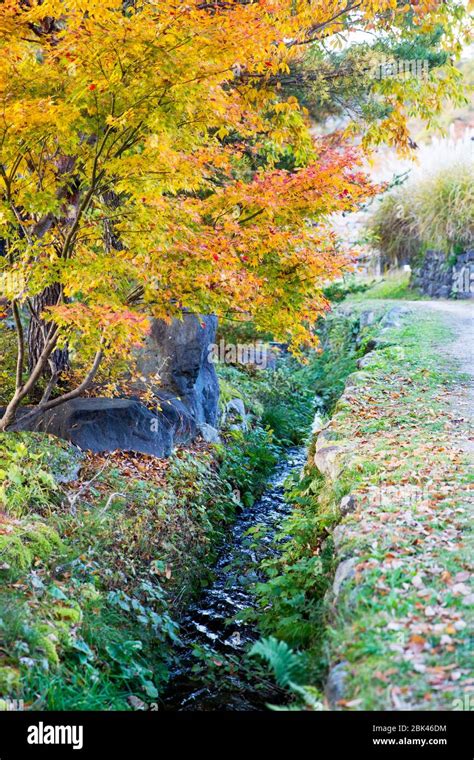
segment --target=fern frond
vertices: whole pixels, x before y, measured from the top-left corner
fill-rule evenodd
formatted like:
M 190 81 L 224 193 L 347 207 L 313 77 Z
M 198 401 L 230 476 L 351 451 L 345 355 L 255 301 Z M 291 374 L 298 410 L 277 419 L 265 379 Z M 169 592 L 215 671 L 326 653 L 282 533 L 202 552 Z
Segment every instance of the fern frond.
M 254 644 L 249 654 L 252 656 L 259 656 L 268 663 L 274 674 L 276 680 L 279 685 L 285 687 L 291 687 L 291 685 L 300 681 L 302 668 L 302 658 L 300 654 L 296 653 L 290 648 L 286 642 L 278 640 L 274 636 L 261 639 Z

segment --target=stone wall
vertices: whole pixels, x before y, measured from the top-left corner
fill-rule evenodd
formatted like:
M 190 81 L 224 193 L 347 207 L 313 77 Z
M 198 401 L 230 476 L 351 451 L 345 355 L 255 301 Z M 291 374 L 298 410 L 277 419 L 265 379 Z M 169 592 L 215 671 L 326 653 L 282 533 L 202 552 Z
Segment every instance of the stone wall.
M 430 249 L 426 251 L 421 265 L 413 268 L 411 283 L 424 294 L 436 298 L 446 298 L 450 297 L 463 298 L 474 298 L 474 248 L 458 255 L 454 263 L 451 257 L 440 251 Z

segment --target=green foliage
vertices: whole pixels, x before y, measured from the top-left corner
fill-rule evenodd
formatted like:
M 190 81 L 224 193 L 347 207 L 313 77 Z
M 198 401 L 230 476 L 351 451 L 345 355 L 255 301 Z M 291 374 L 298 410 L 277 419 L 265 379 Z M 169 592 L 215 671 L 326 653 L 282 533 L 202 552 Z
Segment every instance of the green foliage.
M 243 399 L 242 391 L 234 385 L 228 380 L 224 377 L 224 373 L 222 372 L 219 378 L 219 406 L 222 412 L 225 408 L 227 403 L 232 400 L 238 398 Z
M 348 279 L 338 280 L 327 285 L 323 290 L 324 296 L 330 301 L 334 303 L 338 303 L 344 300 L 347 296 L 355 294 L 364 293 L 370 287 L 369 283 L 359 281 L 355 278 L 352 277 Z
M 303 671 L 302 662 L 302 656 L 296 653 L 283 641 L 278 640 L 274 636 L 261 639 L 253 645 L 250 651 L 250 656 L 258 656 L 267 662 L 273 672 L 275 679 L 280 686 L 287 687 L 294 683 L 300 683 Z
M 258 495 L 263 491 L 266 483 L 279 457 L 278 447 L 274 444 L 272 434 L 268 431 L 258 426 L 248 431 L 244 432 L 240 430 L 230 431 L 225 445 L 219 445 L 218 450 L 223 461 L 220 470 L 220 474 L 222 478 L 240 491 L 240 496 L 244 505 L 250 506 Z
M 46 445 L 29 435 L 0 433 L 0 505 L 4 511 L 16 516 L 21 516 L 32 512 L 47 513 L 52 505 L 57 499 L 57 482 L 51 471 L 51 465 L 49 449 L 51 445 L 51 437 L 45 437 Z M 62 450 L 59 444 L 58 450 Z
M 16 365 L 16 332 L 8 326 L 5 319 L 1 319 L 2 313 L 2 309 L 0 304 L 0 405 L 7 404 L 13 394 L 15 389 Z
M 322 695 L 319 690 L 311 686 L 302 685 L 301 681 L 306 671 L 304 654 L 293 651 L 285 642 L 272 637 L 261 639 L 255 643 L 250 651 L 250 656 L 261 658 L 270 668 L 279 686 L 288 690 L 292 697 L 292 701 L 290 705 L 281 706 L 269 705 L 271 710 L 308 710 L 319 711 L 323 709 Z
M 301 366 L 293 359 L 288 357 L 275 370 L 268 372 L 261 385 L 258 396 L 263 406 L 262 424 L 272 430 L 276 440 L 284 445 L 299 444 L 305 440 L 313 417 L 314 392 L 311 382 L 311 376 L 307 366 Z
M 3 696 L 10 696 L 18 692 L 20 684 L 19 681 L 19 672 L 14 668 L 7 666 L 2 666 L 0 669 L 0 693 Z
M 224 399 L 241 398 L 247 410 L 253 417 L 253 424 L 260 424 L 263 428 L 271 430 L 276 444 L 286 446 L 302 443 L 306 437 L 313 417 L 314 395 L 309 368 L 318 356 L 313 352 L 309 357 L 308 365 L 302 365 L 291 356 L 282 355 L 278 358 L 276 367 L 263 370 L 254 370 L 224 365 L 218 366 L 220 384 L 224 389 Z
M 176 640 L 177 626 L 169 612 L 167 596 L 159 579 L 156 577 L 147 582 L 143 582 L 130 592 L 117 588 L 106 594 L 100 593 L 100 597 L 84 610 L 84 621 L 81 627 L 81 640 L 75 644 L 74 651 L 64 665 L 75 671 L 77 667 L 77 660 L 103 681 L 110 680 L 115 686 L 116 692 L 114 699 L 120 698 L 121 693 L 142 693 L 143 698 L 157 698 L 161 689 L 167 678 L 171 643 Z
M 57 532 L 51 527 L 37 520 L 28 522 L 24 521 L 5 522 L 1 525 L 5 530 L 0 536 L 0 575 L 6 575 L 10 577 L 18 577 L 22 571 L 28 570 L 36 558 L 45 561 L 54 553 L 59 554 L 63 548 L 61 540 Z
M 444 48 L 446 29 L 440 24 L 429 31 L 421 33 L 417 25 L 412 23 L 413 14 L 406 14 L 405 19 L 407 23 L 401 36 L 394 34 L 373 35 L 371 42 L 354 42 L 341 48 L 323 49 L 316 45 L 308 46 L 304 58 L 291 64 L 291 73 L 286 83 L 283 77 L 283 89 L 292 95 L 296 94 L 316 122 L 323 122 L 327 117 L 344 118 L 348 112 L 357 116 L 368 130 L 393 112 L 393 104 L 390 98 L 382 96 L 388 94 L 387 83 L 376 78 L 376 66 L 391 61 L 427 61 L 429 72 L 444 66 L 443 75 L 450 69 L 449 55 Z M 413 117 L 421 104 L 416 104 L 416 95 L 410 102 Z M 423 120 L 423 106 L 418 112 Z M 459 95 L 452 100 L 459 100 Z
M 323 608 L 323 596 L 328 587 L 332 565 L 331 546 L 327 547 L 323 557 L 313 555 L 310 548 L 317 549 L 322 531 L 322 525 L 318 531 L 317 507 L 314 496 L 306 503 L 306 513 L 297 512 L 283 525 L 280 538 L 289 537 L 281 556 L 268 560 L 262 565 L 267 577 L 266 582 L 257 585 L 256 592 L 260 610 L 259 626 L 263 634 L 272 634 L 285 641 L 291 646 L 306 649 L 317 648 L 320 643 Z
M 0 572 L 4 578 L 17 580 L 16 587 L 5 584 L 0 592 L 0 635 L 7 665 L 20 671 L 20 695 L 27 702 L 39 694 L 37 705 L 46 709 L 129 709 L 128 695 L 139 694 L 143 700 L 157 699 L 167 679 L 172 647 L 177 638 L 176 615 L 185 601 L 205 583 L 237 502 L 230 485 L 219 474 L 210 453 L 178 451 L 169 463 L 165 485 L 152 482 L 145 468 L 143 478 L 125 476 L 111 461 L 85 493 L 85 499 L 78 499 L 73 514 L 60 503 L 61 485 L 53 489 L 54 504 L 46 502 L 52 495 L 45 493 L 40 509 L 49 511 L 47 526 L 38 518 L 8 519 L 6 532 L 0 531 Z M 54 480 L 51 469 L 66 457 L 69 464 L 68 451 L 47 436 L 27 440 L 13 433 L 2 435 L 2 456 L 9 464 L 34 465 Z M 52 583 L 51 571 L 47 566 L 40 575 L 31 569 L 35 560 L 47 563 L 60 557 L 59 579 Z M 15 492 L 17 496 L 28 486 L 23 479 Z M 121 494 L 106 507 L 111 493 Z
M 315 393 L 321 400 L 322 408 L 327 412 L 331 412 L 336 401 L 342 393 L 347 376 L 355 370 L 358 353 L 356 346 L 356 339 L 360 330 L 359 321 L 357 315 L 344 315 L 333 313 L 326 318 L 321 330 L 322 351 L 317 360 L 311 363 L 307 370 L 308 383 Z

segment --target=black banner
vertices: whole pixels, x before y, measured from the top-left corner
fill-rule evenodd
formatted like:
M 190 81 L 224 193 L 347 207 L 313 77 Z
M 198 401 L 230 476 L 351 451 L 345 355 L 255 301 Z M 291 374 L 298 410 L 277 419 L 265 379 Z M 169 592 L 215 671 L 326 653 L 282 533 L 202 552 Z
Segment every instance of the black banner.
M 274 751 L 280 753 L 290 750 L 304 756 L 332 758 L 333 753 L 350 758 L 359 754 L 363 757 L 386 758 L 405 756 L 416 758 L 448 758 L 459 760 L 472 760 L 474 753 L 472 738 L 472 713 L 466 712 L 370 712 L 223 712 L 219 713 L 175 712 L 96 713 L 88 712 L 8 712 L 0 712 L 0 760 L 14 760 L 25 757 L 92 758 L 101 756 L 138 758 L 165 756 L 175 752 L 222 757 L 240 755 L 244 758 L 250 753 Z

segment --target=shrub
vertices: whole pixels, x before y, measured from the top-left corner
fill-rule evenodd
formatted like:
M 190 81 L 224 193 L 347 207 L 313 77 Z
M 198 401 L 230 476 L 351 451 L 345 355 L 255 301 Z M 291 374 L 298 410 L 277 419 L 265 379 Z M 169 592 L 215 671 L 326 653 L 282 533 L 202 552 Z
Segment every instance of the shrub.
M 321 340 L 323 351 L 317 360 L 307 367 L 308 382 L 310 386 L 320 399 L 322 407 L 326 412 L 331 412 L 336 401 L 343 391 L 346 379 L 356 368 L 357 353 L 356 340 L 360 330 L 359 319 L 355 316 L 341 316 L 337 314 L 330 314 L 326 319 L 321 330 Z
M 278 459 L 278 448 L 274 445 L 272 433 L 258 426 L 251 430 L 244 432 L 240 430 L 230 431 L 225 446 L 220 446 L 219 450 L 223 460 L 220 472 L 222 480 L 227 481 L 240 491 L 241 499 L 246 506 L 250 506 L 262 491 Z
M 223 389 L 223 404 L 231 398 L 241 398 L 247 410 L 262 427 L 272 430 L 274 442 L 282 446 L 300 444 L 305 440 L 313 415 L 314 391 L 309 380 L 309 366 L 301 365 L 291 356 L 280 356 L 276 369 L 256 370 L 235 367 L 227 365 L 218 365 L 221 394 Z
M 57 487 L 56 481 L 45 461 L 45 455 L 43 451 L 35 451 L 25 442 L 15 434 L 2 434 L 0 438 L 0 505 L 4 511 L 16 516 L 22 516 L 32 511 L 46 512 L 54 498 Z
M 474 244 L 474 169 L 472 165 L 456 163 L 446 169 L 406 183 L 385 197 L 369 220 L 369 230 L 385 261 L 392 267 L 412 260 L 426 248 L 433 247 L 448 253 L 461 251 Z
M 29 569 L 35 559 L 47 560 L 52 553 L 62 551 L 62 543 L 58 534 L 54 529 L 37 520 L 26 523 L 22 521 L 16 521 L 12 522 L 6 521 L 2 523 L 2 532 L 0 536 L 0 572 L 14 577 Z
M 412 260 L 419 251 L 421 244 L 417 223 L 410 197 L 405 188 L 399 188 L 383 199 L 371 217 L 369 223 L 369 229 L 374 244 L 381 252 L 383 266 L 397 267 Z
M 466 248 L 474 244 L 474 166 L 457 164 L 425 179 L 416 190 L 414 201 L 416 218 L 420 237 L 426 245 L 438 248 L 448 252 L 452 250 Z

